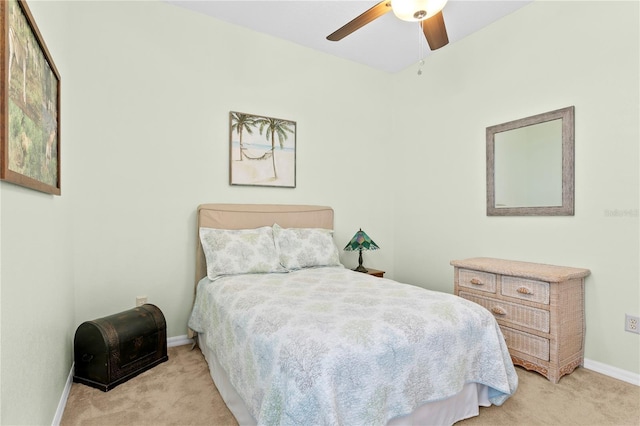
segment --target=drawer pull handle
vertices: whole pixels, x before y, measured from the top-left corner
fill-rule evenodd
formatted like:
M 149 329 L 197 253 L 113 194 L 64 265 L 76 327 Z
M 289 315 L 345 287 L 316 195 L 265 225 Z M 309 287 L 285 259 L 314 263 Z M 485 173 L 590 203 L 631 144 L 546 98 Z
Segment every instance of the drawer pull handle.
M 496 315 L 506 315 L 507 313 L 503 308 L 495 306 L 497 307 L 491 307 L 491 312 Z
M 472 278 L 470 281 L 471 284 L 478 285 L 482 285 L 484 284 L 480 279 L 476 278 Z
M 530 295 L 534 294 L 533 293 L 529 288 L 525 287 L 519 287 L 516 291 L 521 294 Z

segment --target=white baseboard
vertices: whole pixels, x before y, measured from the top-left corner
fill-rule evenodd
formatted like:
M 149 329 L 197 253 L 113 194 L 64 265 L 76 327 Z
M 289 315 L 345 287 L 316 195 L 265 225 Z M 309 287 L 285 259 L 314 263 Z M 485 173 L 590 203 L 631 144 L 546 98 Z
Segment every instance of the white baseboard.
M 61 397 L 55 413 L 54 418 L 52 422 L 52 426 L 59 426 L 62 418 L 67 401 L 71 388 L 73 380 L 74 370 L 74 364 L 73 362 Z
M 635 373 L 595 361 L 586 359 L 584 361 L 584 368 L 588 369 L 613 378 L 630 383 L 637 386 L 640 386 L 640 374 Z
M 74 363 L 72 363 L 70 371 L 61 397 L 55 414 L 52 422 L 52 426 L 59 426 L 63 415 L 66 404 L 71 388 L 73 382 L 74 368 Z M 186 334 L 181 336 L 171 337 L 167 339 L 167 347 L 172 347 L 190 344 L 193 344 L 193 339 L 188 338 Z
M 193 339 L 188 338 L 187 335 L 180 335 L 182 336 L 177 336 L 168 338 L 167 341 L 167 346 L 170 347 L 180 346 L 189 344 L 193 344 Z

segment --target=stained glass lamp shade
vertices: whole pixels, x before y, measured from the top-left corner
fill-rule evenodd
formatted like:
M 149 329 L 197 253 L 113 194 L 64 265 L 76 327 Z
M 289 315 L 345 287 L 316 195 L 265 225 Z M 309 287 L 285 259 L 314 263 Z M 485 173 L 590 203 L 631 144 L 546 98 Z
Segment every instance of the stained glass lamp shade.
M 368 272 L 368 270 L 363 266 L 362 251 L 367 250 L 375 250 L 379 249 L 378 245 L 361 229 L 360 229 L 345 247 L 344 250 L 347 251 L 359 251 L 359 266 L 353 270 L 360 272 Z

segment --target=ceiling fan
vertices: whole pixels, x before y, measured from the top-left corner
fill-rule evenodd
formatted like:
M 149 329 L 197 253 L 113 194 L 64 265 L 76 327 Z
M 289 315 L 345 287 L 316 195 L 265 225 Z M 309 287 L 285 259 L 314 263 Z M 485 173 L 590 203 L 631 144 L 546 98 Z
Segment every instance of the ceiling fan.
M 397 18 L 407 21 L 417 21 L 420 25 L 431 50 L 436 50 L 446 45 L 449 41 L 443 17 L 442 12 L 447 0 L 383 0 L 328 36 L 327 39 L 331 41 L 338 41 L 367 24 L 392 10 Z

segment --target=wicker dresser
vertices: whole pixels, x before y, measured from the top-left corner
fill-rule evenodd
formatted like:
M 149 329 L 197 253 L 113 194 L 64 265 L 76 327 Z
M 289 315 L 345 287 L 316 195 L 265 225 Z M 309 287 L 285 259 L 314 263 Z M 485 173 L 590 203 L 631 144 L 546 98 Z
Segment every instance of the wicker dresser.
M 472 258 L 472 259 L 450 261 L 454 268 L 454 291 L 456 295 L 482 305 L 494 314 L 503 333 L 514 364 L 539 372 L 554 383 L 583 363 L 585 319 L 584 314 L 584 279 L 591 273 L 588 269 L 574 268 L 489 258 Z

